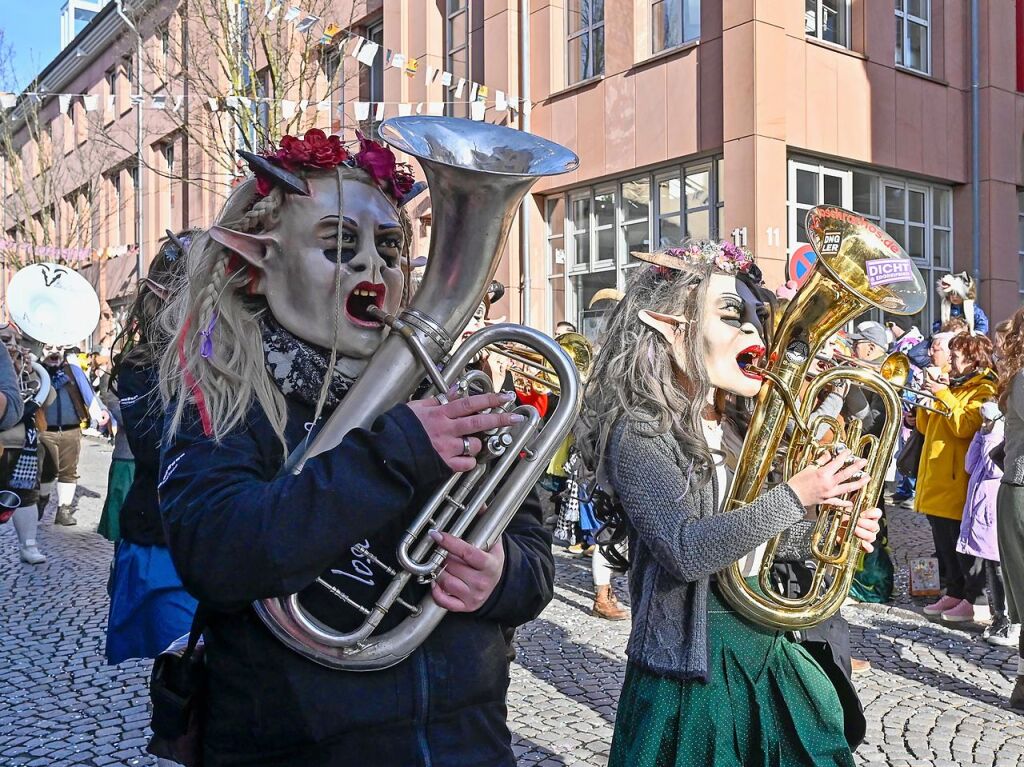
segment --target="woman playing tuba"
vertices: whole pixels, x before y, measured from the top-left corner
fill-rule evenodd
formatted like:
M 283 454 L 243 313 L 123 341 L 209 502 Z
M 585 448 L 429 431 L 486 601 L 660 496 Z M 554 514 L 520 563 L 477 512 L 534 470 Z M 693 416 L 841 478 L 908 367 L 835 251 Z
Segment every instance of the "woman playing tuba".
M 502 393 L 473 396 L 443 404 L 435 397 L 392 407 L 367 430 L 353 430 L 336 446 L 308 460 L 301 474 L 279 473 L 286 457 L 342 401 L 383 340 L 385 328 L 369 310 L 370 306 L 395 314 L 405 300 L 411 229 L 403 204 L 412 181 L 387 148 L 365 139 L 353 155 L 335 138 L 310 130 L 303 139 L 285 137 L 274 155 L 246 155 L 257 176 L 234 189 L 213 228 L 197 237 L 190 250 L 187 285 L 173 300 L 168 314 L 177 340 L 163 357 L 161 385 L 169 402 L 160 487 L 161 509 L 172 557 L 185 585 L 208 612 L 205 629 L 209 700 L 202 710 L 205 765 L 362 764 L 514 765 L 504 708 L 509 663 L 502 629 L 534 618 L 552 596 L 553 561 L 535 504 L 526 504 L 488 552 L 436 531 L 434 538 L 448 553 L 446 569 L 431 585 L 433 600 L 452 613 L 407 660 L 371 674 L 328 669 L 291 652 L 258 619 L 250 603 L 300 592 L 317 620 L 347 629 L 363 617 L 317 580 L 371 605 L 386 581 L 368 562 L 369 555 L 394 565 L 395 543 L 430 492 L 453 472 L 471 470 L 482 447 L 476 433 L 523 420 L 517 413 L 483 413 L 508 401 Z
M 799 763 L 853 765 L 836 692 L 820 667 L 785 634 L 744 621 L 720 596 L 713 575 L 737 560 L 748 577 L 766 540 L 787 531 L 799 532 L 807 508 L 823 502 L 847 504 L 838 497 L 863 486 L 868 478 L 856 475 L 865 463 L 844 453 L 803 470 L 746 505 L 727 512 L 719 508 L 730 486 L 729 445 L 743 440 L 725 414 L 727 400 L 754 398 L 763 383 L 750 367 L 760 362 L 765 346 L 757 271 L 750 254 L 730 244 L 697 240 L 681 248 L 643 256 L 651 265 L 639 268 L 611 318 L 585 392 L 584 413 L 577 431 L 577 444 L 625 514 L 631 562 L 630 584 L 633 624 L 627 648 L 628 662 L 611 751 L 611 767 L 689 764 L 714 765 L 779 765 L 779 753 L 799 754 Z M 864 512 L 855 533 L 868 551 L 877 529 L 878 510 Z

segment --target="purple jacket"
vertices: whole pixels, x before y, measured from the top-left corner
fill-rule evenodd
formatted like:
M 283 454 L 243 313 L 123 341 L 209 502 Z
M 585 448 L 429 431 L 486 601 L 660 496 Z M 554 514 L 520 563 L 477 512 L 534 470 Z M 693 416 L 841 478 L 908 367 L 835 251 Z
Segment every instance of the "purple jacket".
M 965 468 L 970 475 L 959 540 L 956 548 L 958 552 L 999 562 L 996 528 L 996 497 L 1003 472 L 989 456 L 990 451 L 1003 441 L 1003 420 L 995 422 L 992 432 L 986 434 L 980 430 L 975 434 L 969 447 L 965 461 Z

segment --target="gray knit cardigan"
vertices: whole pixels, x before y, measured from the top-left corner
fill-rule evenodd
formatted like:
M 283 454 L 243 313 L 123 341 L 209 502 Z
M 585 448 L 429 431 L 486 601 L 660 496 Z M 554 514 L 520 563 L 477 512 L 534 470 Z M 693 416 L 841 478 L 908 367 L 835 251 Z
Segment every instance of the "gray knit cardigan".
M 631 567 L 629 577 L 632 614 L 632 627 L 626 651 L 630 661 L 656 674 L 682 679 L 708 678 L 707 599 L 711 575 L 742 558 L 773 536 L 788 530 L 777 559 L 798 559 L 811 529 L 799 500 L 788 484 L 779 484 L 748 505 L 729 512 L 718 512 L 718 487 L 714 478 L 700 486 L 689 472 L 690 461 L 672 435 L 656 433 L 650 424 L 623 419 L 613 428 L 606 457 L 607 478 L 630 523 L 629 538 Z

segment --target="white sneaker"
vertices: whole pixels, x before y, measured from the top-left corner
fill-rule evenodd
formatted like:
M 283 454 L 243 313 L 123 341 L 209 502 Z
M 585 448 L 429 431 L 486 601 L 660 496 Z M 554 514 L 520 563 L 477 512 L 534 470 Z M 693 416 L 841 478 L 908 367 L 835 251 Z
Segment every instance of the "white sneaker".
M 34 565 L 41 564 L 46 562 L 46 557 L 41 553 L 36 545 L 28 545 L 22 546 L 20 550 L 20 558 L 22 562 Z
M 1008 620 L 1004 618 L 1004 620 L 993 622 L 993 625 L 986 629 L 983 634 L 983 638 L 987 643 L 995 646 L 1008 647 L 1017 647 L 1019 642 L 1020 632 L 1021 628 L 1020 624 L 1010 624 Z

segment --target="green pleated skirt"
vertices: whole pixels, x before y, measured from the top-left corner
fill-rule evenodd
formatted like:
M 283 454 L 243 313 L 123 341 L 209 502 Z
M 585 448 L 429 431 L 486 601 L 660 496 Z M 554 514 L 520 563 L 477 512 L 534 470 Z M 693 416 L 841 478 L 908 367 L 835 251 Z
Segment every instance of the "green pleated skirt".
M 126 459 L 113 459 L 109 467 L 107 493 L 97 530 L 100 535 L 115 543 L 120 539 L 120 511 L 129 490 L 133 484 L 135 468 L 134 460 Z
M 742 618 L 723 602 L 713 584 L 708 598 L 709 682 L 683 681 L 655 675 L 629 662 L 617 712 L 609 767 L 786 767 L 830 765 L 852 767 L 855 762 L 844 735 L 843 712 L 839 697 L 823 670 L 804 648 L 783 633 L 760 627 Z

